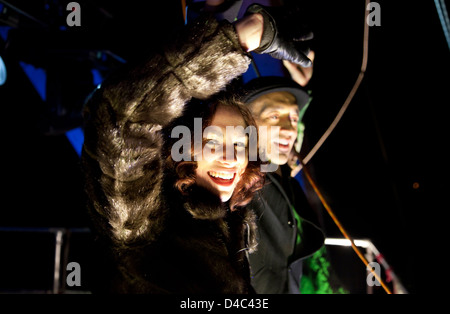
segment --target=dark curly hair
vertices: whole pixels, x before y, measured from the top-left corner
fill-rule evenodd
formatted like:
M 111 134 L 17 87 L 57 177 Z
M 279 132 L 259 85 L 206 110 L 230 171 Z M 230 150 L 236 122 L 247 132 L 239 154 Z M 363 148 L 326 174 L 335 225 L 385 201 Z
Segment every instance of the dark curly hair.
M 219 106 L 225 106 L 235 108 L 241 113 L 247 127 L 252 126 L 257 129 L 256 123 L 251 113 L 245 105 L 235 96 L 228 92 L 222 92 L 206 101 L 194 99 L 187 104 L 182 116 L 178 118 L 163 130 L 165 141 L 164 149 L 166 166 L 174 173 L 174 187 L 184 195 L 189 195 L 189 188 L 196 183 L 196 176 L 197 162 L 193 159 L 194 145 L 194 136 L 191 137 L 191 156 L 190 161 L 176 161 L 172 158 L 171 149 L 175 142 L 180 139 L 175 139 L 170 137 L 173 128 L 182 125 L 187 127 L 193 135 L 194 127 L 194 118 L 202 118 L 202 134 L 206 127 L 210 125 L 216 111 Z M 236 187 L 229 201 L 230 210 L 235 210 L 248 204 L 252 199 L 256 191 L 262 188 L 264 184 L 264 175 L 260 170 L 262 163 L 258 155 L 256 160 L 249 160 L 246 169 Z M 246 153 L 249 154 L 248 147 Z

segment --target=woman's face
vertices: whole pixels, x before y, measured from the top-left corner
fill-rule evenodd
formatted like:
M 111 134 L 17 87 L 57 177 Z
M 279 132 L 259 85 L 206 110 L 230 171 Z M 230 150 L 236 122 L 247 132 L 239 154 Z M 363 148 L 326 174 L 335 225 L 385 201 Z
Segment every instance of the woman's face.
M 230 199 L 237 184 L 240 180 L 248 164 L 248 154 L 247 150 L 248 142 L 248 138 L 244 131 L 246 124 L 240 112 L 235 108 L 224 106 L 219 106 L 214 115 L 210 126 L 206 128 L 203 133 L 203 143 L 201 152 L 195 152 L 197 163 L 196 175 L 197 179 L 197 184 L 210 190 L 218 195 L 224 203 Z M 229 150 L 227 155 L 227 147 Z

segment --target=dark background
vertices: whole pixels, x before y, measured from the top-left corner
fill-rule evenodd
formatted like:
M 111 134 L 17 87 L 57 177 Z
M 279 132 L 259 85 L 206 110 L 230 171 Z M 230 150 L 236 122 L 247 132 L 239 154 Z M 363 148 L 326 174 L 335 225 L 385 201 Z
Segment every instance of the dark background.
M 381 7 L 381 26 L 370 27 L 368 65 L 363 82 L 340 123 L 308 165 L 327 200 L 346 229 L 353 237 L 370 239 L 390 264 L 409 292 L 416 293 L 437 292 L 446 272 L 444 255 L 448 235 L 444 221 L 450 207 L 446 198 L 448 187 L 448 131 L 447 114 L 450 66 L 449 51 L 433 0 L 417 3 L 397 1 L 377 1 Z M 21 12 L 4 5 L 0 15 L 0 26 L 6 36 L 0 43 L 0 52 L 8 71 L 7 81 L 0 89 L 0 103 L 2 110 L 3 174 L 0 242 L 5 251 L 0 268 L 2 275 L 0 281 L 2 290 L 40 289 L 39 284 L 25 282 L 33 271 L 11 275 L 11 260 L 24 269 L 34 265 L 36 282 L 51 273 L 52 251 L 39 250 L 35 234 L 31 233 L 28 239 L 6 229 L 12 227 L 43 227 L 85 228 L 88 224 L 85 210 L 79 157 L 64 132 L 81 126 L 81 107 L 84 100 L 96 85 L 93 68 L 104 77 L 128 60 L 134 60 L 151 52 L 183 25 L 182 5 L 180 1 L 81 1 L 81 27 L 66 27 L 66 6 L 69 1 L 10 1 Z M 306 137 L 302 155 L 306 155 L 328 127 L 344 102 L 360 71 L 365 2 L 355 1 L 302 1 L 315 36 L 311 44 L 316 53 L 313 78 L 307 87 L 313 91 L 313 100 L 305 116 Z M 46 100 L 42 100 L 21 66 L 20 61 L 45 70 L 47 75 Z M 322 213 L 328 236 L 342 237 L 315 197 L 310 196 Z M 40 271 L 36 260 L 46 254 L 47 269 Z M 352 279 L 347 267 L 339 265 L 342 276 Z M 35 17 L 34 21 L 22 13 Z

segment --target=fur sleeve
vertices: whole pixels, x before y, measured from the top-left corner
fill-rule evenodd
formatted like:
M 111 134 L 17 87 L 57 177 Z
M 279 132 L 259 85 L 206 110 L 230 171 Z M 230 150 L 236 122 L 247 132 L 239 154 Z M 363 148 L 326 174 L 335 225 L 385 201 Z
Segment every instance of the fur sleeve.
M 181 114 L 185 103 L 193 97 L 206 98 L 224 88 L 227 83 L 247 70 L 250 61 L 245 52 L 241 49 L 235 32 L 231 24 L 221 24 L 210 18 L 202 18 L 164 49 L 164 53 L 152 56 L 143 63 L 124 69 L 105 81 L 100 89 L 96 91 L 85 107 L 85 143 L 83 149 L 82 161 L 85 173 L 89 209 L 95 229 L 111 238 L 118 244 L 129 244 L 142 239 L 149 241 L 162 230 L 161 222 L 164 212 L 160 196 L 164 164 L 161 157 L 162 139 L 158 131 Z

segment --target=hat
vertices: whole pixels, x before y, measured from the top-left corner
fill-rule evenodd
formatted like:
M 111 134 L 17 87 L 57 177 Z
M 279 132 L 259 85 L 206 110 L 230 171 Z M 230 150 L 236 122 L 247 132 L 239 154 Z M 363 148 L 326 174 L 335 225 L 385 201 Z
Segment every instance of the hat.
M 266 77 L 261 77 L 254 79 L 250 81 L 244 85 L 244 92 L 242 100 L 245 104 L 249 104 L 261 96 L 269 93 L 276 92 L 284 91 L 289 92 L 295 96 L 299 107 L 299 110 L 301 113 L 305 106 L 309 104 L 310 100 L 310 96 L 300 85 L 296 83 L 291 79 L 285 77 L 275 76 L 268 76 Z

